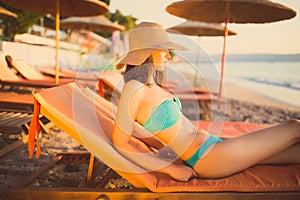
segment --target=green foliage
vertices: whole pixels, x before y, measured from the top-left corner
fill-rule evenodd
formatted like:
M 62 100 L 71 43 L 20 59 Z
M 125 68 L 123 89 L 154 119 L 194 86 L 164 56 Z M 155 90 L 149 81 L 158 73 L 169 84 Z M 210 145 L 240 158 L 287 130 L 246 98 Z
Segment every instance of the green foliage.
M 106 15 L 110 20 L 114 22 L 115 21 L 116 21 L 120 24 L 126 27 L 126 30 L 129 30 L 135 27 L 137 18 L 135 18 L 131 15 L 125 16 L 121 13 L 121 11 L 117 9 L 115 12 L 116 13 L 109 13 Z
M 116 9 L 115 13 L 111 13 L 109 12 L 104 15 L 113 22 L 117 22 L 125 27 L 125 30 L 129 30 L 135 27 L 136 26 L 136 22 L 137 18 L 135 18 L 131 15 L 126 16 L 121 13 L 121 11 L 117 10 Z M 111 37 L 111 33 L 97 33 L 100 35 L 107 38 Z
M 13 40 L 14 35 L 17 34 L 25 33 L 27 32 L 29 27 L 36 23 L 41 19 L 42 15 L 29 12 L 22 11 L 17 9 L 11 8 L 5 5 L 4 3 L 0 2 L 0 6 L 17 14 L 18 18 L 17 19 L 13 18 L 4 18 L 0 19 L 1 21 L 2 26 L 3 30 L 3 35 L 5 40 Z
M 110 0 L 100 0 L 103 2 L 107 4 L 108 6 L 110 4 Z

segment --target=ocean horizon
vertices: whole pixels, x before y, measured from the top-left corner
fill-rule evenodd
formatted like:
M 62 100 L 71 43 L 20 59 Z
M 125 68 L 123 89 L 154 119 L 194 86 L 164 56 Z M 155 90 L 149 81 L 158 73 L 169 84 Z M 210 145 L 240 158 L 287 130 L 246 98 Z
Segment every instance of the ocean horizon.
M 224 72 L 224 84 L 233 84 L 240 87 L 251 90 L 279 101 L 300 108 L 300 61 L 271 61 L 273 62 L 245 61 L 238 62 L 226 62 Z M 177 73 L 188 74 L 194 76 L 195 80 L 188 80 L 192 86 L 198 86 L 195 81 L 197 76 L 201 76 L 201 79 L 209 80 L 213 80 L 215 83 L 219 83 L 220 77 L 221 62 L 199 62 L 199 64 L 183 62 L 178 62 L 176 63 L 171 63 L 169 68 L 173 68 Z M 218 84 L 213 85 L 209 87 L 214 89 L 211 90 L 218 91 Z

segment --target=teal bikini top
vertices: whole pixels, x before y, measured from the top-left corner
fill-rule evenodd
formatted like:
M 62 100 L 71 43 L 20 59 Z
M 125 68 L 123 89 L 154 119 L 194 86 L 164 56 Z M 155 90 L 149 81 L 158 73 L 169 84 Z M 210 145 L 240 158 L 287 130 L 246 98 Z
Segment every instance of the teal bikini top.
M 166 100 L 161 104 L 158 107 L 152 114 L 149 118 L 143 125 L 149 132 L 156 132 L 162 130 L 164 130 L 170 127 L 174 124 L 179 120 L 181 116 L 181 112 L 182 108 L 180 100 L 175 96 L 174 96 L 173 100 Z

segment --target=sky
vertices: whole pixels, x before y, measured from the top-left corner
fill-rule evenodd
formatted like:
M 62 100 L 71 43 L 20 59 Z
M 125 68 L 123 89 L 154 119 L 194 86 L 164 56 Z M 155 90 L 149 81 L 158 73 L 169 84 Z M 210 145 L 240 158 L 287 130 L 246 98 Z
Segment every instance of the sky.
M 274 0 L 273 1 L 284 5 L 294 9 L 297 13 L 296 17 L 291 19 L 278 22 L 262 24 L 229 24 L 228 28 L 238 33 L 236 36 L 228 36 L 226 44 L 226 50 L 227 54 L 250 54 L 254 53 L 279 54 L 291 54 L 300 53 L 300 0 Z M 166 12 L 165 8 L 172 3 L 180 0 L 153 0 L 149 1 L 141 0 L 111 0 L 109 8 L 112 13 L 118 8 L 124 15 L 131 15 L 136 18 L 138 18 L 138 22 L 145 21 L 151 21 L 160 23 L 166 28 L 177 25 L 185 21 L 185 19 L 174 16 Z M 199 43 L 204 50 L 209 54 L 221 54 L 223 49 L 223 37 L 203 37 L 189 36 L 194 40 Z

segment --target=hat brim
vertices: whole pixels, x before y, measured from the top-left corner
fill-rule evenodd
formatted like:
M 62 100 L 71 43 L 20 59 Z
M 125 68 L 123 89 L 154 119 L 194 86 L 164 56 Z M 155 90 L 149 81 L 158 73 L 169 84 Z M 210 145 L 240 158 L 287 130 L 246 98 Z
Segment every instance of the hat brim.
M 151 54 L 158 50 L 166 50 L 164 49 L 173 50 L 187 50 L 187 48 L 181 45 L 174 42 L 169 41 L 163 44 L 155 45 L 154 45 L 150 48 L 144 48 L 133 50 L 128 52 L 124 58 L 116 65 L 116 69 L 120 70 L 121 69 L 128 64 L 129 65 L 133 65 L 137 66 L 142 64 Z
M 144 49 L 140 50 L 136 50 L 128 52 L 126 56 L 116 65 L 116 69 L 120 70 L 121 69 L 128 64 L 129 65 L 135 65 L 137 66 L 142 64 L 153 52 L 157 51 L 157 49 Z

